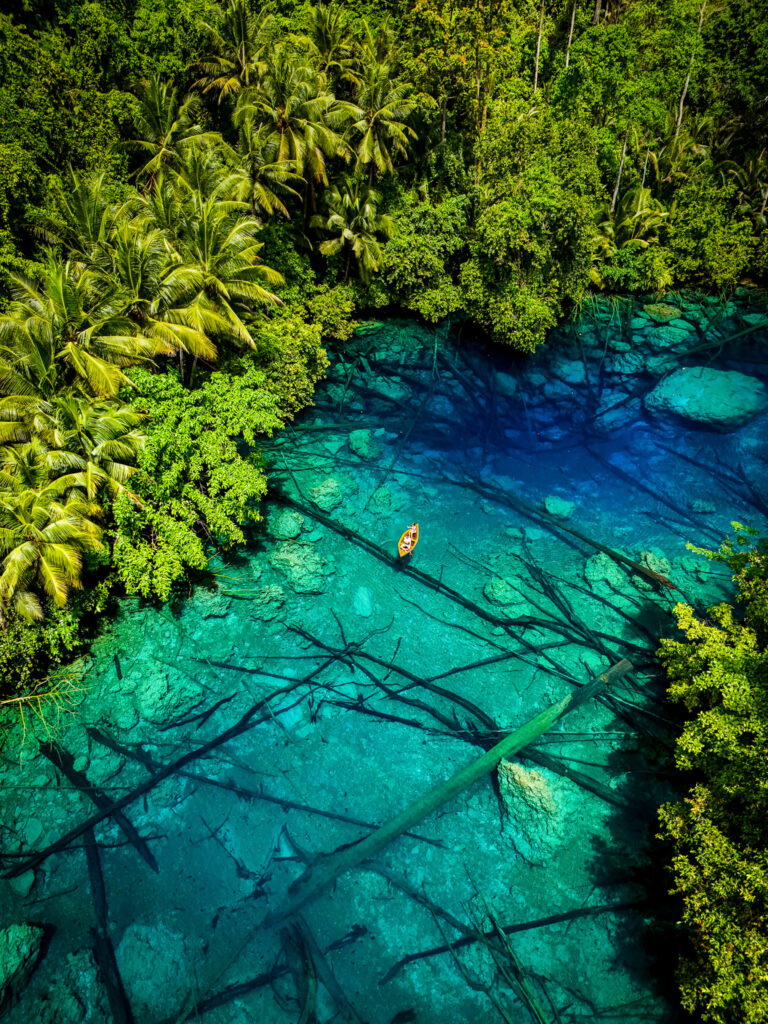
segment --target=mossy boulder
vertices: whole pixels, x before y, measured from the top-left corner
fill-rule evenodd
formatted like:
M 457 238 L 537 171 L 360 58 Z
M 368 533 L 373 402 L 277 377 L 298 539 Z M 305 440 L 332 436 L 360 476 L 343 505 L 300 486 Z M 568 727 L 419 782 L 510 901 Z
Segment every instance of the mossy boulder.
M 342 504 L 347 497 L 356 492 L 357 486 L 354 481 L 346 477 L 333 477 L 328 477 L 309 489 L 309 496 L 323 512 L 330 512 Z
M 544 506 L 547 513 L 555 519 L 564 520 L 569 519 L 572 515 L 576 507 L 575 503 L 566 500 L 556 495 L 548 495 L 544 501 Z
M 297 593 L 320 593 L 324 591 L 328 576 L 333 574 L 334 570 L 327 559 L 318 553 L 314 546 L 294 541 L 286 541 L 276 545 L 269 555 L 270 564 L 285 576 L 290 587 Z
M 10 1004 L 12 999 L 18 996 L 27 983 L 38 961 L 44 935 L 44 929 L 36 925 L 25 924 L 12 924 L 0 931 L 0 1011 L 6 1009 Z
M 692 345 L 696 339 L 697 335 L 695 327 L 686 321 L 681 320 L 674 323 L 656 327 L 648 332 L 646 336 L 646 344 L 655 352 L 674 352 L 681 353 L 687 351 Z
M 646 316 L 658 323 L 666 323 L 680 318 L 682 314 L 680 309 L 668 303 L 659 302 L 648 304 L 643 306 L 643 311 Z
M 552 784 L 542 772 L 525 768 L 520 764 L 503 761 L 498 765 L 498 780 L 504 816 L 503 830 L 521 856 L 530 863 L 541 864 L 546 861 L 553 847 L 562 839 L 564 832 L 563 818 L 555 798 Z
M 372 430 L 368 429 L 360 429 L 351 431 L 349 438 L 349 445 L 352 452 L 362 459 L 368 461 L 377 459 L 381 453 L 381 447 Z
M 723 430 L 731 430 L 748 423 L 768 407 L 768 393 L 764 384 L 755 378 L 735 371 L 726 371 L 705 367 L 690 367 L 679 369 L 663 380 L 645 397 L 645 406 L 654 415 L 672 414 L 697 423 Z
M 273 537 L 283 540 L 294 539 L 298 537 L 302 530 L 305 524 L 305 518 L 295 510 L 285 509 L 279 512 L 276 516 L 270 518 L 267 527 L 269 534 Z
M 592 585 L 605 583 L 620 590 L 627 587 L 627 575 L 620 567 L 617 562 L 604 552 L 599 552 L 587 560 L 584 572 L 586 580 Z
M 494 577 L 485 584 L 483 592 L 486 598 L 490 603 L 504 608 L 505 612 L 514 618 L 523 616 L 530 613 L 530 607 L 517 590 L 504 579 L 500 577 Z

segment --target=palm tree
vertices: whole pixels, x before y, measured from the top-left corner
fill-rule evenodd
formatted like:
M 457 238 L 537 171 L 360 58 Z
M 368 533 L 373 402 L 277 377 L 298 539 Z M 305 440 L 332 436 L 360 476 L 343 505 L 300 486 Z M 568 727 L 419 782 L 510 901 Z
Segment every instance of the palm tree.
M 60 184 L 53 187 L 51 195 L 53 212 L 46 214 L 39 231 L 46 242 L 64 247 L 70 258 L 83 262 L 85 266 L 97 265 L 102 259 L 111 234 L 117 224 L 137 202 L 133 198 L 123 203 L 111 202 L 105 182 L 105 175 L 81 174 L 70 169 L 67 190 Z
M 241 119 L 238 131 L 238 150 L 243 168 L 247 174 L 248 182 L 246 194 L 254 217 L 258 209 L 271 216 L 276 210 L 289 218 L 289 212 L 277 192 L 300 197 L 296 187 L 305 185 L 305 180 L 295 172 L 293 160 L 275 160 L 276 148 L 273 141 L 268 141 L 273 129 L 267 124 L 255 126 L 251 117 L 246 116 Z
M 78 474 L 81 486 L 89 500 L 94 501 L 103 488 L 112 498 L 124 493 L 135 499 L 125 484 L 136 471 L 136 460 L 146 441 L 139 428 L 143 418 L 133 407 L 96 400 L 70 392 L 56 397 L 51 403 L 41 404 L 28 416 L 31 432 L 48 448 L 46 459 L 49 471 L 54 478 L 65 472 Z
M 0 316 L 0 391 L 29 395 L 37 393 L 48 398 L 64 385 L 78 380 L 95 394 L 114 395 L 126 379 L 120 367 L 147 360 L 161 352 L 171 350 L 161 342 L 140 333 L 125 312 L 124 301 L 119 291 L 104 282 L 96 272 L 79 268 L 69 261 L 62 263 L 51 256 L 39 285 L 19 276 L 12 276 L 12 302 L 8 311 Z
M 205 201 L 197 200 L 190 210 L 186 211 L 179 250 L 182 266 L 187 277 L 186 302 L 176 310 L 187 325 L 204 334 L 220 334 L 252 346 L 254 342 L 238 311 L 249 310 L 254 304 L 279 303 L 278 297 L 264 285 L 273 287 L 284 282 L 282 276 L 264 264 L 258 254 L 264 245 L 255 238 L 261 226 L 256 219 L 232 215 L 225 205 L 213 198 Z
M 265 49 L 269 41 L 274 20 L 271 14 L 263 12 L 256 16 L 250 11 L 247 0 L 232 0 L 218 24 L 206 27 L 211 38 L 213 54 L 201 61 L 199 66 L 206 73 L 196 84 L 204 92 L 217 91 L 219 104 L 226 97 L 235 96 L 257 81 Z
M 113 236 L 110 254 L 110 266 L 103 276 L 120 295 L 126 316 L 141 335 L 154 342 L 164 354 L 187 353 L 199 358 L 216 359 L 216 347 L 206 334 L 190 324 L 185 308 L 190 291 L 194 288 L 197 279 L 190 269 L 182 265 L 180 257 L 161 229 L 149 227 L 143 220 L 123 223 Z
M 310 8 L 308 30 L 305 40 L 309 44 L 314 62 L 320 71 L 333 83 L 341 81 L 357 84 L 358 78 L 355 72 L 356 59 L 354 52 L 354 40 L 351 34 L 347 12 L 343 5 L 331 2 L 327 4 L 319 4 Z
M 16 472 L 0 471 L 0 625 L 4 625 L 12 614 L 28 620 L 43 618 L 42 606 L 34 588 L 39 588 L 55 605 L 64 606 L 71 588 L 80 586 L 83 554 L 103 550 L 102 531 L 93 520 L 99 509 L 79 494 L 67 477 L 47 481 L 45 467 L 41 466 L 40 471 L 32 486 Z
M 337 131 L 348 121 L 351 113 L 350 105 L 337 101 L 331 92 L 326 89 L 324 79 L 310 68 L 300 64 L 282 47 L 268 58 L 259 85 L 242 94 L 235 113 L 235 124 L 239 127 L 248 121 L 256 128 L 265 125 L 269 128 L 263 143 L 274 153 L 274 160 L 281 163 L 290 162 L 295 174 L 327 185 L 325 158 L 329 155 L 346 155 L 347 147 Z
M 328 215 L 324 217 L 319 215 L 312 218 L 312 226 L 324 229 L 336 237 L 323 241 L 319 247 L 324 256 L 346 252 L 344 282 L 349 279 L 352 256 L 357 260 L 360 277 L 367 285 L 373 273 L 379 270 L 381 253 L 377 235 L 391 236 L 394 232 L 394 222 L 390 216 L 378 214 L 379 193 L 356 178 L 347 178 L 340 189 L 334 186 L 327 194 Z
M 177 89 L 154 75 L 150 80 L 143 83 L 143 89 L 138 99 L 138 104 L 132 113 L 135 137 L 124 142 L 121 146 L 141 154 L 146 161 L 138 172 L 138 176 L 146 176 L 150 188 L 157 174 L 166 166 L 176 161 L 195 144 L 217 140 L 220 136 L 213 132 L 204 132 L 196 120 L 199 104 L 198 98 L 191 96 L 180 98 Z
M 390 77 L 389 67 L 385 64 L 372 64 L 366 69 L 354 109 L 353 120 L 348 132 L 360 136 L 356 148 L 358 166 L 369 166 L 369 180 L 372 184 L 375 169 L 381 174 L 394 172 L 393 154 L 406 154 L 409 140 L 416 137 L 415 132 L 404 122 L 416 108 L 416 102 L 411 96 L 412 87 L 407 84 L 397 84 Z
M 93 501 L 102 488 L 113 498 L 121 493 L 131 494 L 124 485 L 136 471 L 135 462 L 144 444 L 144 436 L 138 429 L 144 418 L 131 407 L 88 397 L 69 389 L 47 401 L 39 397 L 9 396 L 0 400 L 0 456 L 4 471 L 32 488 L 39 484 L 38 469 L 44 468 L 49 478 L 58 480 L 66 476 Z

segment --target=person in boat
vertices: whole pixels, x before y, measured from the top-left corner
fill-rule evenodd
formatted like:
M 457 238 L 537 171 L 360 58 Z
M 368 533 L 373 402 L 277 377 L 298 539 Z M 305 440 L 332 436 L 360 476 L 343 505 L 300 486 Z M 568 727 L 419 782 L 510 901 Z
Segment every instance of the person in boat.
M 412 552 L 416 540 L 418 529 L 417 524 L 413 521 L 409 529 L 403 537 L 400 544 L 401 549 L 408 553 Z

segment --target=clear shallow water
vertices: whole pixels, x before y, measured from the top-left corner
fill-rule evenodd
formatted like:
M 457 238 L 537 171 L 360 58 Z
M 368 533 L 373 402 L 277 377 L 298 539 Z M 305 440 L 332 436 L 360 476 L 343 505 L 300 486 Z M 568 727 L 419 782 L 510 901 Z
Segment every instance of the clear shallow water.
M 162 611 L 130 600 L 93 648 L 72 713 L 63 716 L 55 739 L 74 759 L 68 780 L 29 736 L 19 765 L 16 729 L 3 749 L 2 852 L 27 855 L 58 839 L 94 812 L 94 802 L 70 781 L 85 776 L 103 800 L 143 791 L 123 809 L 137 833 L 107 817 L 1 892 L 2 924 L 27 920 L 48 926 L 45 956 L 9 1020 L 94 1021 L 134 1018 L 139 1023 L 176 1019 L 184 1006 L 205 1022 L 332 1020 L 455 1022 L 500 1019 L 499 1006 L 515 1021 L 667 1021 L 676 1018 L 660 982 L 667 953 L 654 930 L 653 911 L 663 886 L 647 861 L 655 807 L 671 794 L 663 755 L 674 735 L 652 657 L 659 636 L 671 633 L 675 591 L 658 590 L 562 526 L 665 574 L 700 608 L 728 595 L 728 578 L 685 550 L 686 541 L 714 545 L 733 519 L 763 525 L 766 415 L 729 434 L 648 417 L 636 398 L 653 387 L 659 372 L 618 373 L 611 344 L 626 339 L 631 321 L 605 317 L 582 322 L 580 338 L 567 329 L 531 362 L 399 321 L 364 328 L 319 393 L 317 407 L 264 449 L 274 484 L 264 523 L 247 549 L 217 562 L 208 582 Z M 609 699 L 582 705 L 501 773 L 479 782 L 305 905 L 298 923 L 259 928 L 307 864 L 383 823 L 509 732 L 625 656 L 636 671 L 612 685 Z M 422 530 L 410 571 L 391 561 L 398 536 L 415 519 Z M 702 326 L 692 343 L 742 328 L 739 310 Z M 594 416 L 623 394 L 631 412 L 605 431 Z M 723 365 L 759 374 L 758 347 L 751 343 Z M 497 925 L 509 932 L 505 947 L 458 941 Z M 656 328 L 647 321 L 636 328 L 638 346 Z

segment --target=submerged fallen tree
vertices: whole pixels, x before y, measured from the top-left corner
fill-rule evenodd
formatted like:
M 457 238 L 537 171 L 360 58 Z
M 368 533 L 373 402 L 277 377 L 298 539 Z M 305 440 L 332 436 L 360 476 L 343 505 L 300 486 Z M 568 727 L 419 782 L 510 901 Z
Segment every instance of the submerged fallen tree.
M 347 845 L 325 856 L 316 858 L 289 888 L 284 900 L 265 916 L 259 924 L 246 935 L 235 955 L 219 972 L 214 982 L 224 974 L 259 933 L 282 926 L 342 876 L 377 855 L 391 843 L 488 774 L 504 759 L 513 755 L 533 742 L 565 715 L 601 693 L 610 683 L 632 671 L 633 665 L 624 659 L 574 694 L 570 694 L 541 712 L 456 773 L 413 802 L 388 822 L 355 843 Z M 199 992 L 177 1015 L 175 1024 L 180 1024 L 190 1018 L 199 1002 Z

